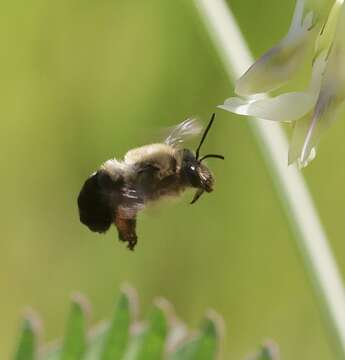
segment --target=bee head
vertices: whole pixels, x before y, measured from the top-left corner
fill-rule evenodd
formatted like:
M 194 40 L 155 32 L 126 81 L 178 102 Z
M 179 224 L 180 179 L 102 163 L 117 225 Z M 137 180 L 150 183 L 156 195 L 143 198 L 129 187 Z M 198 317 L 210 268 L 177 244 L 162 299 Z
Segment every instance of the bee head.
M 184 149 L 183 152 L 182 171 L 186 182 L 191 186 L 195 188 L 202 189 L 203 191 L 210 192 L 213 190 L 214 179 L 212 174 L 206 165 L 202 164 L 200 160 L 197 160 L 195 156 L 192 151 L 188 149 Z
M 202 161 L 208 158 L 215 158 L 224 160 L 224 156 L 216 154 L 208 154 L 200 158 L 199 157 L 200 150 L 203 143 L 206 138 L 215 118 L 215 114 L 213 114 L 209 123 L 207 127 L 204 132 L 200 142 L 194 156 L 193 152 L 187 149 L 183 149 L 182 162 L 182 171 L 185 177 L 186 182 L 191 186 L 198 189 L 194 196 L 191 204 L 195 203 L 204 192 L 209 192 L 213 191 L 214 178 L 211 172 L 208 167 L 203 164 L 202 165 Z

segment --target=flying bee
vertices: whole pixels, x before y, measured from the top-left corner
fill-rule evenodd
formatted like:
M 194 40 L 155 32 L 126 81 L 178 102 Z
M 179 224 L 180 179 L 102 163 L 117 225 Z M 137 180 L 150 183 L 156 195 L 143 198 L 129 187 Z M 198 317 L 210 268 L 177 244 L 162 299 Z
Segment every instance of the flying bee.
M 137 242 L 136 227 L 136 214 L 148 204 L 159 200 L 165 197 L 178 196 L 188 188 L 195 188 L 196 192 L 190 204 L 195 203 L 203 193 L 213 191 L 214 183 L 214 178 L 211 172 L 203 162 L 206 158 L 213 158 L 224 159 L 223 155 L 209 154 L 199 158 L 200 150 L 214 121 L 215 114 L 213 114 L 202 136 L 199 144 L 194 154 L 191 150 L 182 147 L 183 139 L 200 133 L 201 129 L 196 120 L 188 119 L 176 126 L 163 143 L 156 143 L 129 150 L 121 161 L 114 159 L 106 161 L 101 167 L 86 180 L 78 196 L 79 217 L 81 222 L 94 232 L 105 233 L 110 227 L 112 223 L 116 226 L 120 240 L 128 243 L 128 249 L 133 250 Z

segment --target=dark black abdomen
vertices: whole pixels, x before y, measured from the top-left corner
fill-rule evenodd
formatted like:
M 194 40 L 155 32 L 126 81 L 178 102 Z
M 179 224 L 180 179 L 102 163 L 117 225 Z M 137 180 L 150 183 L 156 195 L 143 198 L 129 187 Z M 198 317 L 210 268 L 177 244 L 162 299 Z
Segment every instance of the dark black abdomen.
M 87 179 L 80 192 L 78 198 L 78 204 L 80 221 L 88 227 L 91 231 L 102 233 L 107 231 L 111 225 L 114 219 L 115 209 L 115 205 L 111 196 L 114 187 L 114 183 L 110 176 L 103 171 L 98 171 Z

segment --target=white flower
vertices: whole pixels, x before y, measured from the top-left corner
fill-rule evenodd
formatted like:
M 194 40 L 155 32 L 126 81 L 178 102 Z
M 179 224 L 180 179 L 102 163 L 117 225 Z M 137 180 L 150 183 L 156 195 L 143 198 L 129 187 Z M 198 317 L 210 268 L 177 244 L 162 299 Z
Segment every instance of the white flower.
M 311 11 L 306 14 L 305 0 L 297 0 L 293 18 L 290 28 L 287 34 L 279 43 L 269 50 L 256 61 L 236 83 L 235 91 L 238 95 L 245 96 L 257 93 L 266 92 L 279 87 L 293 76 L 301 66 L 309 53 L 312 51 L 312 39 L 316 37 L 316 32 L 314 28 L 315 16 Z
M 305 115 L 315 106 L 320 88 L 325 61 L 324 62 L 325 56 L 321 56 L 314 62 L 312 79 L 308 89 L 304 92 L 291 92 L 282 94 L 275 97 L 268 97 L 262 94 L 253 95 L 247 98 L 232 97 L 226 100 L 223 105 L 217 106 L 220 108 L 237 114 L 250 116 L 268 120 L 291 122 Z
M 229 98 L 219 108 L 242 115 L 246 115 L 274 121 L 294 122 L 294 129 L 289 152 L 289 164 L 296 162 L 301 167 L 305 166 L 316 156 L 315 148 L 323 131 L 328 127 L 337 116 L 339 109 L 345 98 L 345 7 L 342 0 L 336 1 L 325 24 L 317 37 L 313 37 L 310 28 L 305 25 L 311 25 L 312 16 L 310 12 L 302 19 L 303 10 L 305 5 L 303 0 L 297 0 L 294 18 L 288 34 L 281 42 L 262 57 L 239 79 L 236 85 L 236 92 L 241 94 L 252 95 L 246 98 Z M 304 91 L 284 93 L 274 97 L 268 97 L 262 94 L 255 94 L 276 88 L 287 80 L 298 68 L 303 62 L 306 54 L 300 47 L 302 43 L 305 48 L 314 47 L 314 60 L 310 61 L 312 65 L 312 74 L 309 87 Z M 282 62 L 277 61 L 277 53 Z M 301 24 L 300 28 L 295 24 Z M 294 51 L 290 51 L 293 46 Z
M 345 7 L 343 4 L 340 8 L 339 17 L 335 31 L 334 37 L 329 50 L 325 67 L 323 74 L 321 86 L 316 104 L 311 115 L 296 122 L 289 154 L 289 164 L 297 160 L 300 166 L 307 166 L 311 153 L 315 152 L 315 147 L 318 143 L 321 135 L 331 124 L 337 117 L 341 106 L 345 99 Z

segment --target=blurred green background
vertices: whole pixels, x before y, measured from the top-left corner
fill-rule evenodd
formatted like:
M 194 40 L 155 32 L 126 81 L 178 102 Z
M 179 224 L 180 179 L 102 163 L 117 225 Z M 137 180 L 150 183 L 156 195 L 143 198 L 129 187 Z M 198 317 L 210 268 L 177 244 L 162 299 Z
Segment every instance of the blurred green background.
M 219 110 L 216 123 L 203 151 L 224 153 L 227 162 L 209 162 L 217 178 L 216 190 L 191 208 L 188 204 L 193 194 L 188 192 L 179 202 L 161 204 L 140 214 L 138 227 L 139 245 L 133 254 L 118 242 L 114 227 L 104 236 L 93 233 L 79 223 L 76 198 L 83 182 L 103 161 L 114 156 L 121 157 L 128 149 L 156 139 L 162 128 L 173 125 L 192 115 L 199 115 L 206 123 L 215 106 L 234 93 L 192 1 L 69 0 L 55 1 L 33 0 L 27 1 L 2 1 L 0 28 L 1 45 L 0 152 L 2 171 L 1 183 L 0 280 L 1 287 L 0 326 L 0 359 L 10 358 L 23 310 L 30 305 L 44 318 L 44 339 L 51 340 L 62 334 L 71 292 L 78 290 L 87 295 L 93 305 L 92 324 L 110 314 L 121 283 L 128 281 L 138 289 L 144 312 L 154 296 L 164 296 L 174 304 L 179 315 L 194 327 L 207 308 L 212 307 L 224 316 L 227 330 L 224 349 L 227 359 L 241 359 L 264 339 L 272 336 L 280 345 L 284 359 L 329 359 L 333 357 L 327 333 L 292 234 L 247 120 Z M 344 184 L 345 178 L 343 135 L 345 131 L 345 122 L 338 121 L 324 137 L 317 158 L 304 172 L 342 271 L 345 272 Z M 257 0 L 230 0 L 230 4 L 254 54 L 258 56 L 283 36 L 288 28 L 295 1 Z

